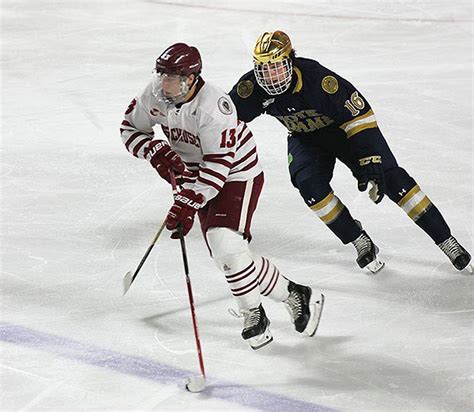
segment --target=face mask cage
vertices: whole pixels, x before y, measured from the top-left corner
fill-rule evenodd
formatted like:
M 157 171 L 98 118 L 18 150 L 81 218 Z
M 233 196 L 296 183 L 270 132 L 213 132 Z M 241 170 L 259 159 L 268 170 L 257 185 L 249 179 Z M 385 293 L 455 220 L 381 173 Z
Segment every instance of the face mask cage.
M 292 60 L 289 58 L 285 58 L 284 60 L 273 63 L 259 63 L 254 60 L 254 71 L 257 82 L 269 95 L 278 95 L 283 93 L 288 90 L 292 80 Z
M 167 104 L 176 105 L 183 102 L 185 97 L 189 93 L 189 88 L 186 82 L 187 76 L 174 75 L 158 72 L 154 69 L 152 74 L 153 78 L 152 83 L 152 94 L 158 99 L 156 100 L 164 102 Z

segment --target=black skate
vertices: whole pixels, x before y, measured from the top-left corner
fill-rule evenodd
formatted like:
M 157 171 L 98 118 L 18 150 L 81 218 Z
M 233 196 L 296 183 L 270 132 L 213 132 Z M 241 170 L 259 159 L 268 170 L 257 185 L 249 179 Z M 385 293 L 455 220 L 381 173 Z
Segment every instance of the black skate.
M 471 256 L 459 243 L 452 235 L 448 239 L 437 245 L 448 257 L 456 269 L 460 271 L 467 269 L 471 274 L 473 271 L 471 263 Z
M 373 242 L 366 232 L 363 230 L 360 236 L 355 240 L 351 243 L 355 246 L 358 256 L 356 261 L 360 268 L 367 268 L 370 272 L 375 273 L 379 271 L 384 267 L 385 263 L 377 257 L 379 250 L 377 246 Z
M 300 333 L 305 333 L 310 336 L 314 336 L 318 327 L 324 303 L 324 294 L 314 295 L 311 288 L 306 286 L 300 285 L 289 280 L 288 290 L 290 294 L 288 298 L 284 302 L 287 309 L 295 326 L 296 331 Z
M 240 311 L 244 318 L 244 328 L 241 334 L 242 338 L 249 341 L 251 348 L 255 350 L 259 349 L 273 341 L 272 335 L 269 329 L 270 322 L 265 313 L 265 312 L 261 303 L 259 307 Z

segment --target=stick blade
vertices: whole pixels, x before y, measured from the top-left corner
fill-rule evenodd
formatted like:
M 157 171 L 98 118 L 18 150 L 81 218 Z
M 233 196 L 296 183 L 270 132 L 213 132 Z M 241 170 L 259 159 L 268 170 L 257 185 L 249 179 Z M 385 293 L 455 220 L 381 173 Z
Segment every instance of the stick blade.
M 125 295 L 129 289 L 133 281 L 133 275 L 131 271 L 128 271 L 125 276 L 123 280 L 123 286 L 124 290 L 123 295 Z
M 206 380 L 204 376 L 199 376 L 195 377 L 191 377 L 187 379 L 186 384 L 185 386 L 188 391 L 194 393 L 198 393 L 205 389 L 206 385 Z

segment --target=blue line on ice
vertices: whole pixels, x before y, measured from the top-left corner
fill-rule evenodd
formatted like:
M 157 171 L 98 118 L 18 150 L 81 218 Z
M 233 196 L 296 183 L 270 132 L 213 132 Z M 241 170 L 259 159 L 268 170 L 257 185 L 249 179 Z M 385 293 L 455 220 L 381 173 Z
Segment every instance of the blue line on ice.
M 87 364 L 109 369 L 114 371 L 155 381 L 164 384 L 177 384 L 184 387 L 184 380 L 192 375 L 191 371 L 172 367 L 147 358 L 123 354 L 76 341 L 66 338 L 45 333 L 8 323 L 0 323 L 0 341 L 23 346 L 33 349 L 45 351 L 54 355 L 78 361 Z M 222 381 L 215 381 L 211 379 L 212 383 L 207 387 L 203 393 L 211 397 L 251 408 L 255 408 L 264 411 L 311 411 L 327 412 L 335 410 L 311 403 L 289 398 L 281 395 L 251 388 Z

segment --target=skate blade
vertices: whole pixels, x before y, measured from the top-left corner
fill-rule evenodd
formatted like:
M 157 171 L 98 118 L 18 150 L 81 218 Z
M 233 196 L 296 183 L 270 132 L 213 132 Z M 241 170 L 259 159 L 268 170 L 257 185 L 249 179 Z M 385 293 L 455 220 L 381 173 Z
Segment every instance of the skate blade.
M 385 262 L 377 258 L 376 259 L 369 263 L 366 267 L 370 273 L 375 274 L 377 273 L 384 268 L 385 264 Z
M 465 270 L 470 274 L 473 274 L 474 272 L 473 266 L 471 261 L 464 269 Z
M 321 293 L 319 299 L 315 299 L 310 302 L 310 318 L 307 326 L 303 332 L 312 338 L 315 334 L 319 325 L 320 321 L 325 300 L 325 296 Z
M 253 350 L 257 350 L 265 346 L 273 341 L 273 337 L 269 329 L 270 328 L 267 328 L 264 333 L 248 339 L 249 344 L 250 346 Z

